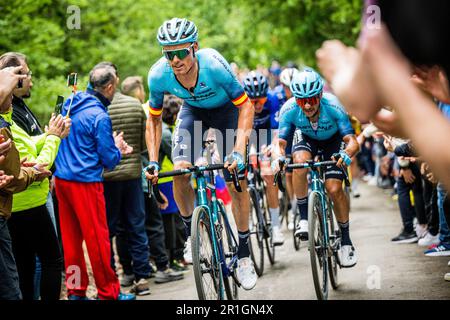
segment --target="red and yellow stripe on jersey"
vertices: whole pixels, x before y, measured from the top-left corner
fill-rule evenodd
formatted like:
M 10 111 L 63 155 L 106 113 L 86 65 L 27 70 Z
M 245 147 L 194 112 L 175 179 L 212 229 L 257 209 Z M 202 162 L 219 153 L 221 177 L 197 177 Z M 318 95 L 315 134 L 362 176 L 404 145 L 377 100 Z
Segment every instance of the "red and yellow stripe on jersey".
M 157 117 L 161 115 L 163 110 L 161 109 L 163 108 L 157 109 L 159 108 L 154 108 L 149 104 L 151 103 L 147 102 L 149 113 L 153 116 Z
M 243 104 L 248 100 L 248 97 L 246 93 L 244 91 L 239 97 L 233 100 L 232 99 L 232 103 L 237 107 L 239 107 Z

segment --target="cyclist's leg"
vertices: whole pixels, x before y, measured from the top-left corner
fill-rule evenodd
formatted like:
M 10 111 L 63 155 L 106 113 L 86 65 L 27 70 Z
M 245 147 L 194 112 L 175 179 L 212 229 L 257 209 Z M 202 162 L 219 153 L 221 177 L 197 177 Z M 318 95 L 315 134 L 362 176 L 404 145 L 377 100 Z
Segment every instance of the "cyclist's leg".
M 282 245 L 284 242 L 284 237 L 280 229 L 279 215 L 280 215 L 278 192 L 278 187 L 273 184 L 274 179 L 274 175 L 271 166 L 270 161 L 270 157 L 262 156 L 260 157 L 261 169 L 261 174 L 263 178 L 266 183 L 266 194 L 268 206 L 269 211 L 271 220 L 271 224 L 273 228 L 273 241 L 275 245 Z M 267 139 L 263 139 L 264 133 L 261 136 L 259 131 L 258 133 L 259 139 L 258 143 L 257 148 L 261 153 L 264 145 L 268 146 L 271 142 L 271 134 L 268 130 Z
M 349 200 L 345 194 L 342 182 L 345 176 L 342 170 L 334 165 L 325 167 L 325 187 L 329 196 L 333 202 L 334 213 L 341 232 L 341 246 L 338 253 L 341 266 L 346 267 L 353 267 L 357 262 L 357 256 L 350 237 L 349 226 Z M 341 148 L 341 138 L 338 134 L 322 143 L 323 153 L 325 159 L 330 159 L 333 154 L 339 152 Z
M 325 183 L 325 187 L 329 196 L 333 202 L 335 214 L 338 223 L 348 223 L 349 219 L 349 202 L 342 186 L 342 182 L 344 179 L 344 175 L 343 170 L 334 165 L 332 166 L 327 166 L 324 171 Z M 330 160 L 333 154 L 339 152 L 342 147 L 342 139 L 338 133 L 329 139 L 321 142 L 320 146 L 323 151 L 324 160 Z
M 224 177 L 227 183 L 227 187 L 232 199 L 232 211 L 237 226 L 239 239 L 237 256 L 238 254 L 238 263 L 237 276 L 243 288 L 247 290 L 251 289 L 256 285 L 257 277 L 253 264 L 250 258 L 249 240 L 249 223 L 250 201 L 249 194 L 247 190 L 247 182 L 245 178 L 245 171 L 239 172 L 239 176 L 242 192 L 237 192 L 234 187 L 232 182 L 232 178 L 228 170 L 223 170 Z M 233 151 L 236 131 L 238 123 L 238 109 L 231 107 L 226 108 L 218 108 L 218 110 L 209 110 L 208 126 L 216 129 L 216 139 L 218 150 L 222 159 Z M 247 158 L 247 154 L 243 156 Z
M 199 111 L 187 105 L 183 105 L 178 116 L 172 144 L 172 158 L 175 170 L 190 167 L 195 161 L 195 156 L 199 154 L 201 150 L 202 140 L 203 134 L 205 129 L 202 123 Z M 194 209 L 195 195 L 194 191 L 190 183 L 190 175 L 184 175 L 182 176 L 175 176 L 173 180 L 173 187 L 174 197 L 185 225 L 188 238 L 190 235 L 190 230 L 192 214 Z M 196 141 L 194 140 L 200 140 L 200 142 Z
M 308 217 L 308 205 L 307 201 L 308 191 L 307 175 L 308 169 L 297 169 L 293 171 L 293 187 L 295 195 L 297 199 L 297 205 L 301 218 L 301 220 L 306 221 Z M 315 141 L 303 135 L 299 134 L 296 142 L 293 146 L 293 163 L 303 163 L 307 161 L 312 159 L 317 153 L 317 147 Z M 305 222 L 302 222 L 305 228 L 306 226 Z

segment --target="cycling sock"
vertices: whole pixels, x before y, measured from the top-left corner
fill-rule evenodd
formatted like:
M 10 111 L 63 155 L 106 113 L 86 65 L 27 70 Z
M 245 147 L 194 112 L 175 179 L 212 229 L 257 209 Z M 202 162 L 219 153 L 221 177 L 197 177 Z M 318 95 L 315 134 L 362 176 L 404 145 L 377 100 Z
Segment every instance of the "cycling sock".
M 349 235 L 349 221 L 348 221 L 344 223 L 338 222 L 339 227 L 341 231 L 341 245 L 352 245 L 352 242 Z
M 181 215 L 180 216 L 184 224 L 185 228 L 185 230 L 187 237 L 190 237 L 191 233 L 191 227 L 192 215 L 188 216 L 189 217 L 185 217 Z
M 301 220 L 307 220 L 308 218 L 308 198 L 306 197 L 302 198 L 297 198 L 297 203 L 298 209 L 300 213 Z
M 279 226 L 279 208 L 269 208 L 269 211 L 271 216 L 271 220 L 272 226 L 280 227 Z
M 239 259 L 251 256 L 250 255 L 249 247 L 248 242 L 250 233 L 248 229 L 247 231 L 244 232 L 238 231 L 239 240 L 238 251 L 238 259 Z

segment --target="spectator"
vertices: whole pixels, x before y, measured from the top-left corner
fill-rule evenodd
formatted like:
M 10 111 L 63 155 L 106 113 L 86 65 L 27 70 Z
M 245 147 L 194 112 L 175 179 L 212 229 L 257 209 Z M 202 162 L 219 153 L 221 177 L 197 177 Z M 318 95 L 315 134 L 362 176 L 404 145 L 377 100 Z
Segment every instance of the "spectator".
M 0 70 L 0 105 L 2 105 L 5 99 L 9 98 L 12 91 L 18 84 L 18 82 L 26 78 L 28 76 L 22 73 L 22 67 L 8 67 Z
M 0 134 L 2 143 L 1 148 L 0 168 L 6 176 L 13 176 L 14 179 L 7 177 L 3 179 L 0 195 L 0 272 L 2 276 L 0 283 L 0 300 L 15 300 L 22 299 L 22 295 L 19 287 L 19 278 L 11 244 L 11 237 L 7 225 L 7 221 L 11 215 L 13 194 L 24 190 L 35 181 L 41 181 L 50 175 L 50 171 L 46 170 L 44 164 L 25 164 L 32 167 L 21 167 L 22 164 L 19 157 L 19 153 L 14 143 L 11 143 L 12 135 L 10 128 L 10 124 L 4 118 L 4 114 L 10 111 L 12 99 L 12 91 L 17 84 L 20 78 L 15 76 L 13 73 L 23 69 L 21 67 L 5 70 L 5 66 L 0 63 L 0 87 L 4 98 L 0 99 Z
M 450 256 L 450 230 L 448 222 L 448 219 L 446 219 L 446 212 L 450 211 L 448 198 L 448 188 L 440 181 L 437 186 L 437 199 L 439 215 L 439 226 L 440 232 L 439 239 L 439 243 L 436 247 L 429 250 L 425 252 L 425 255 L 430 256 Z M 444 116 L 446 120 L 450 123 L 450 105 L 440 102 L 438 107 L 441 112 Z
M 52 221 L 46 206 L 49 196 L 49 179 L 45 179 L 39 183 L 32 184 L 27 190 L 15 194 L 13 200 L 12 216 L 8 223 L 13 245 L 13 250 L 18 269 L 21 291 L 24 300 L 33 300 L 34 294 L 35 255 L 37 255 L 42 263 L 41 294 L 42 300 L 58 300 L 60 296 L 61 284 L 62 259 L 55 226 Z M 29 76 L 23 80 L 22 87 L 13 90 L 13 110 L 4 115 L 5 119 L 12 124 L 11 128 L 14 142 L 20 153 L 20 157 L 32 162 L 46 163 L 49 170 L 55 160 L 61 139 L 65 138 L 70 133 L 70 119 L 65 119 L 60 115 L 51 117 L 47 132 L 43 133 L 37 121 L 29 108 L 23 102 L 22 97 L 29 97 L 32 84 L 30 71 L 24 55 L 17 53 L 6 53 L 0 57 L 0 63 L 10 66 L 22 66 L 24 73 Z M 14 114 L 20 114 L 20 126 L 15 121 Z
M 71 96 L 63 107 L 62 114 L 66 115 L 70 112 L 72 127 L 70 136 L 62 141 L 56 161 L 55 183 L 56 193 L 58 199 L 62 237 L 65 261 L 66 283 L 68 290 L 68 298 L 75 300 L 85 300 L 88 283 L 88 276 L 82 246 L 83 239 L 87 248 L 98 293 L 98 298 L 102 300 L 128 300 L 135 299 L 134 295 L 120 293 L 120 286 L 118 278 L 111 266 L 111 244 L 109 238 L 102 177 L 104 169 L 112 170 L 121 161 L 121 155 L 131 154 L 132 150 L 123 139 L 123 133 L 117 134 L 112 132 L 111 120 L 107 112 L 107 108 L 113 98 L 117 84 L 116 71 L 112 65 L 107 63 L 101 63 L 93 68 L 89 75 L 89 88 L 84 92 L 79 92 Z M 74 276 L 79 277 L 80 281 L 73 281 Z
M 394 151 L 397 157 L 400 168 L 399 176 L 397 181 L 398 199 L 399 206 L 403 224 L 403 230 L 398 236 L 392 239 L 392 242 L 399 243 L 411 243 L 416 242 L 425 235 L 427 222 L 425 212 L 425 206 L 423 196 L 422 180 L 420 170 L 416 164 L 410 161 L 404 159 L 404 157 L 414 157 L 412 147 L 410 143 L 395 145 L 390 136 L 385 136 L 385 145 L 389 151 Z M 413 221 L 415 216 L 418 221 L 415 232 Z M 414 207 L 411 201 L 410 193 L 412 190 L 414 197 Z
M 109 229 L 109 236 L 111 240 L 117 233 L 117 226 L 120 221 L 128 240 L 128 245 L 132 260 L 132 265 L 134 277 L 134 285 L 131 291 L 137 295 L 145 295 L 150 294 L 148 279 L 152 271 L 149 264 L 149 258 L 148 241 L 145 229 L 145 211 L 141 177 L 142 166 L 140 153 L 145 149 L 145 132 L 146 116 L 138 99 L 116 92 L 113 100 L 108 109 L 114 131 L 123 132 L 128 142 L 133 148 L 133 153 L 123 158 L 113 171 L 104 171 L 104 189 Z M 111 260 L 114 269 L 114 259 Z
M 155 258 L 156 268 L 155 283 L 162 283 L 182 279 L 184 274 L 172 270 L 169 266 L 169 260 L 165 244 L 165 237 L 163 221 L 161 215 L 160 210 L 154 196 L 149 197 L 149 193 L 147 181 L 143 175 L 142 180 L 144 193 L 146 216 L 146 222 L 145 222 L 149 244 L 150 255 Z M 121 233 L 116 239 L 120 260 L 124 270 L 124 276 L 121 283 L 124 287 L 130 285 L 133 278 L 131 270 L 131 262 L 129 249 L 127 245 L 128 240 L 125 233 Z M 122 84 L 123 90 L 143 103 L 145 98 L 142 80 L 140 77 L 131 77 L 124 80 Z M 148 103 L 142 106 L 148 117 Z M 149 161 L 146 157 L 147 151 L 141 153 L 145 161 Z

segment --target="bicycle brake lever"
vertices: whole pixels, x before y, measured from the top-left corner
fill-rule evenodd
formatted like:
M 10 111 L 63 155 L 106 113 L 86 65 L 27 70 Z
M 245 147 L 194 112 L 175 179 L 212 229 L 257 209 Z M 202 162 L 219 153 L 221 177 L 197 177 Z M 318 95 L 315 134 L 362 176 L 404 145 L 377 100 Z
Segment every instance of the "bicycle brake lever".
M 234 170 L 233 168 L 232 178 L 234 186 L 237 192 L 242 192 L 242 190 L 241 186 L 239 182 L 238 172 L 236 168 Z

